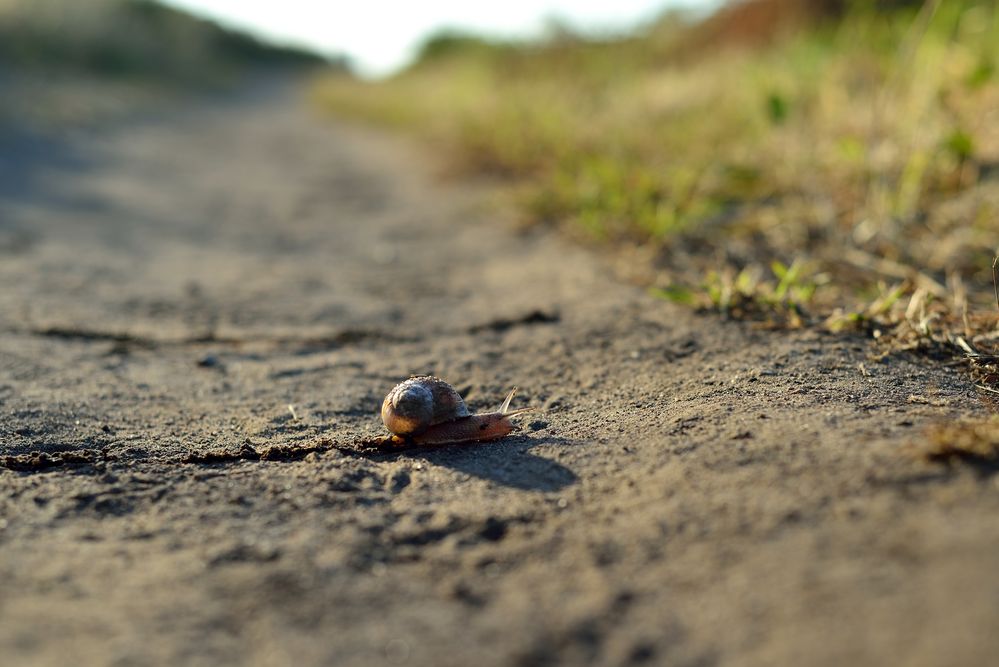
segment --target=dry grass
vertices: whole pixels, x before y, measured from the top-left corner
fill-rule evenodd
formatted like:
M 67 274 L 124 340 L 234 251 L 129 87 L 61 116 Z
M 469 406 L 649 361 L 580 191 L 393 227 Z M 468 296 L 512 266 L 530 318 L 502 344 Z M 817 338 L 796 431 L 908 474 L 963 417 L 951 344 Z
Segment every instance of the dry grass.
M 772 31 L 750 49 L 741 36 L 730 48 L 694 49 L 691 36 L 706 28 L 668 17 L 641 36 L 604 44 L 563 36 L 541 45 L 492 45 L 472 40 L 454 40 L 393 79 L 374 84 L 333 77 L 316 87 L 316 100 L 334 113 L 370 119 L 422 134 L 458 173 L 489 174 L 506 180 L 526 223 L 555 225 L 580 241 L 614 248 L 626 261 L 630 276 L 665 298 L 781 326 L 821 325 L 834 330 L 861 330 L 878 338 L 885 349 L 960 350 L 957 336 L 979 353 L 993 353 L 999 332 L 991 296 L 991 263 L 999 236 L 999 15 L 994 2 L 928 0 L 920 10 L 862 11 L 784 31 Z
M 924 440 L 915 445 L 918 457 L 926 461 L 949 464 L 963 462 L 994 465 L 999 463 L 999 419 L 980 420 L 937 425 L 928 430 Z

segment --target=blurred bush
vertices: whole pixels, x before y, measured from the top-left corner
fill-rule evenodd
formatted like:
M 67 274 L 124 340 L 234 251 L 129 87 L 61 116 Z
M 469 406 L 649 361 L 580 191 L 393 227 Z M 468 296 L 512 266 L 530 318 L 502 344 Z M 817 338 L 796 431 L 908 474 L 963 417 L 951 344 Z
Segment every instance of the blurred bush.
M 750 0 L 730 4 L 702 21 L 673 12 L 630 36 L 601 40 L 561 33 L 549 40 L 524 44 L 490 44 L 472 36 L 439 35 L 428 42 L 414 66 L 383 82 L 363 82 L 331 78 L 316 89 L 317 100 L 338 114 L 382 122 L 424 135 L 455 171 L 505 178 L 518 198 L 525 221 L 553 223 L 575 236 L 610 244 L 649 261 L 627 263 L 638 279 L 663 286 L 699 281 L 704 275 L 739 276 L 772 275 L 774 263 L 811 267 L 823 277 L 821 290 L 804 290 L 830 307 L 846 306 L 852 294 L 879 304 L 883 294 L 907 294 L 917 286 L 940 300 L 955 286 L 952 312 L 960 313 L 965 297 L 960 286 L 974 280 L 986 286 L 999 228 L 999 14 L 995 0 L 817 0 Z M 907 281 L 902 293 L 878 282 Z
M 149 0 L 0 0 L 0 68 L 57 70 L 126 78 L 132 77 L 207 83 L 253 66 L 286 66 L 295 67 L 328 64 L 321 56 L 302 49 L 266 44 L 248 34 L 228 29 Z M 346 62 L 340 61 L 336 63 L 345 68 Z

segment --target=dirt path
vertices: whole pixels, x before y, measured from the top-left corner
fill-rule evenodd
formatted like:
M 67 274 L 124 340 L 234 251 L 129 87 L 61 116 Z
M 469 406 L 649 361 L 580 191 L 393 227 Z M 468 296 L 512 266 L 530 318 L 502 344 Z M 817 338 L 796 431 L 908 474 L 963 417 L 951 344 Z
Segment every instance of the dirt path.
M 262 95 L 230 104 L 214 103 L 73 138 L 4 134 L 0 156 L 0 608 L 0 662 L 6 665 L 254 665 L 983 664 L 999 650 L 999 483 L 985 472 L 919 464 L 901 449 L 926 423 L 977 409 L 972 387 L 959 373 L 901 358 L 872 363 L 864 342 L 810 333 L 768 333 L 693 315 L 614 282 L 598 260 L 543 233 L 515 237 L 476 192 L 440 185 L 406 148 L 313 118 L 291 95 Z M 380 433 L 379 401 L 396 381 L 422 371 L 440 374 L 467 388 L 474 408 L 493 408 L 515 383 L 523 389 L 516 404 L 541 406 L 520 435 L 501 442 L 395 455 L 359 456 L 327 448 L 322 438 L 345 442 Z M 198 464 L 211 452 L 227 460 Z

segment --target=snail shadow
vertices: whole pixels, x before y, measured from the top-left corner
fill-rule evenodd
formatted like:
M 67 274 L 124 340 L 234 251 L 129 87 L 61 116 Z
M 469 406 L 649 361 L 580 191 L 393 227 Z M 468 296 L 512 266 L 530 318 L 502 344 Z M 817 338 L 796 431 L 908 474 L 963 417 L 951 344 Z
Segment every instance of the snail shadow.
M 394 452 L 369 452 L 353 451 L 349 454 L 380 461 L 404 458 L 418 459 L 503 486 L 526 491 L 552 492 L 559 491 L 577 482 L 579 478 L 571 469 L 556 461 L 534 454 L 530 450 L 540 445 L 563 444 L 576 444 L 573 440 L 556 437 L 533 438 L 521 437 L 486 443 L 460 444 L 431 447 L 416 447 Z
M 534 440 L 526 438 L 461 447 L 444 448 L 413 454 L 425 461 L 511 488 L 530 491 L 552 492 L 561 490 L 577 482 L 579 478 L 571 469 L 556 461 L 537 455 L 528 450 L 542 444 L 567 444 L 573 441 L 552 437 Z

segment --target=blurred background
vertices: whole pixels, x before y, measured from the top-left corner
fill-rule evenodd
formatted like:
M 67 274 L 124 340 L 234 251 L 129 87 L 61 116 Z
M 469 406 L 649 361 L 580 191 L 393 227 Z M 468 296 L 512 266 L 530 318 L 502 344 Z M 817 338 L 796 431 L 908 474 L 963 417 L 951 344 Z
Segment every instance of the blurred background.
M 516 0 L 498 5 L 478 6 L 453 0 L 437 0 L 414 5 L 383 0 L 349 6 L 306 0 L 275 2 L 271 0 L 80 0 L 2 0 L 4 34 L 3 54 L 12 62 L 73 61 L 106 69 L 195 70 L 208 54 L 228 61 L 245 57 L 266 58 L 262 42 L 292 58 L 311 52 L 335 61 L 346 55 L 355 73 L 369 77 L 387 76 L 410 64 L 429 35 L 442 31 L 470 32 L 494 39 L 529 40 L 543 39 L 552 26 L 565 25 L 594 37 L 622 34 L 654 20 L 667 8 L 682 8 L 703 15 L 720 4 L 720 0 Z M 218 25 L 213 27 L 197 19 L 206 19 Z
M 663 298 L 792 325 L 818 320 L 835 329 L 903 324 L 927 337 L 927 318 L 967 329 L 969 303 L 988 299 L 987 287 L 999 228 L 999 16 L 994 0 L 770 0 L 666 2 L 662 0 L 507 2 L 495 6 L 444 1 L 413 4 L 371 2 L 351 7 L 303 0 L 240 2 L 233 0 L 0 0 L 0 119 L 12 123 L 90 122 L 142 100 L 152 105 L 181 91 L 221 91 L 256 77 L 294 71 L 309 74 L 310 103 L 332 118 L 375 125 L 424 139 L 449 175 L 485 177 L 504 183 L 523 226 L 550 225 L 578 241 L 615 252 L 628 278 L 648 286 Z

